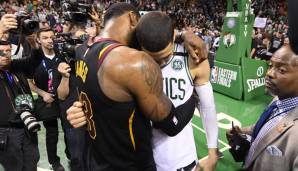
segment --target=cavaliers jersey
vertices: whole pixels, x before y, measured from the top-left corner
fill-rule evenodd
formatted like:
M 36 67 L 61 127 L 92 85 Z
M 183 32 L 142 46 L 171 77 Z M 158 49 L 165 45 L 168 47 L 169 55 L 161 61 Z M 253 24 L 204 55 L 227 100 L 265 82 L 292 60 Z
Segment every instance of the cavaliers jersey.
M 97 73 L 102 63 L 111 50 L 121 45 L 115 41 L 108 39 L 102 39 L 86 50 L 85 55 L 81 59 L 76 62 L 76 75 L 80 81 L 80 99 L 84 104 L 84 111 L 87 117 L 87 122 L 88 130 L 91 142 L 91 149 L 97 162 L 103 164 L 107 163 L 110 165 L 109 170 L 118 171 L 122 170 L 133 171 L 141 171 L 146 170 L 150 171 L 155 170 L 155 166 L 152 151 L 151 139 L 152 135 L 150 121 L 143 116 L 140 112 L 135 101 L 127 102 L 117 102 L 107 97 L 102 90 L 97 77 Z
M 153 138 L 152 138 L 154 158 L 156 163 L 157 171 L 174 171 L 180 168 L 187 166 L 197 159 L 196 150 L 192 126 L 190 121 L 179 134 L 173 137 L 168 136 L 160 130 L 156 129 L 153 129 Z M 175 51 L 173 55 L 166 65 L 162 68 L 163 84 L 163 90 L 166 95 L 170 98 L 175 107 L 182 105 L 192 96 L 194 88 L 193 81 L 189 70 L 188 61 L 188 56 L 185 50 L 184 46 L 175 44 Z

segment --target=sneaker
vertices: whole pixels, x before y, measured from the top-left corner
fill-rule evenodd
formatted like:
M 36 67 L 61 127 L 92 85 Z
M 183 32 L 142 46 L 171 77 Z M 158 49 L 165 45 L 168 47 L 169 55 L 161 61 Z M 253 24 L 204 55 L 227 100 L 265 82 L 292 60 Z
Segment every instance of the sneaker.
M 54 171 L 65 171 L 64 167 L 62 166 L 60 162 L 52 164 L 52 167 Z

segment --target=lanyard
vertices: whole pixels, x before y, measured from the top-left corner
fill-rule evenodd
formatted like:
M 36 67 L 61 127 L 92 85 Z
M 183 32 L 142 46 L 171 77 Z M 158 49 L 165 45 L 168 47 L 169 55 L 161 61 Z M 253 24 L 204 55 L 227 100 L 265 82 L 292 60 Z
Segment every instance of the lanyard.
M 19 90 L 22 94 L 26 94 L 23 87 L 20 83 L 19 79 L 13 74 L 7 71 L 4 71 L 6 75 L 7 80 L 6 78 L 7 81 L 8 79 L 8 84 L 6 86 L 10 88 L 11 92 L 12 93 L 14 97 L 19 94 Z M 4 77 L 2 76 L 1 76 L 2 78 Z
M 10 87 L 14 86 L 13 85 L 14 78 L 12 74 L 6 71 L 4 71 L 8 80 Z
M 44 59 L 42 60 L 42 64 L 45 70 L 48 72 L 47 66 Z
M 53 70 L 52 69 L 48 69 L 47 65 L 46 64 L 45 60 L 42 60 L 42 64 L 44 68 L 48 75 L 48 79 L 51 80 L 53 76 L 52 74 Z

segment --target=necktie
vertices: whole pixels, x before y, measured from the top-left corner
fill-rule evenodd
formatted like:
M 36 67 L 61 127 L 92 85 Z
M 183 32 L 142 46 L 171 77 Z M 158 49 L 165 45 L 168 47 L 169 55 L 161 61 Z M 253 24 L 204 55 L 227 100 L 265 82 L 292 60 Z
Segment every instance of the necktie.
M 255 126 L 252 134 L 253 141 L 256 138 L 259 132 L 262 127 L 266 122 L 267 120 L 270 116 L 272 114 L 273 110 L 277 108 L 276 101 L 274 101 L 271 105 L 267 107 L 267 109 L 263 112 Z

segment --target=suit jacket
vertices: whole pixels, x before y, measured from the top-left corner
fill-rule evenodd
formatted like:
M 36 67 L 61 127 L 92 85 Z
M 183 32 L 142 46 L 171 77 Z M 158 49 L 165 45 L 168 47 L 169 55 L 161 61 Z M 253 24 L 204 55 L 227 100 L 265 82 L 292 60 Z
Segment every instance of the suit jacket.
M 278 125 L 270 130 L 257 145 L 251 161 L 246 169 L 246 170 L 257 171 L 298 171 L 298 107 L 297 107 L 292 111 L 279 122 Z M 270 154 L 270 149 L 277 149 L 281 155 L 274 155 Z

